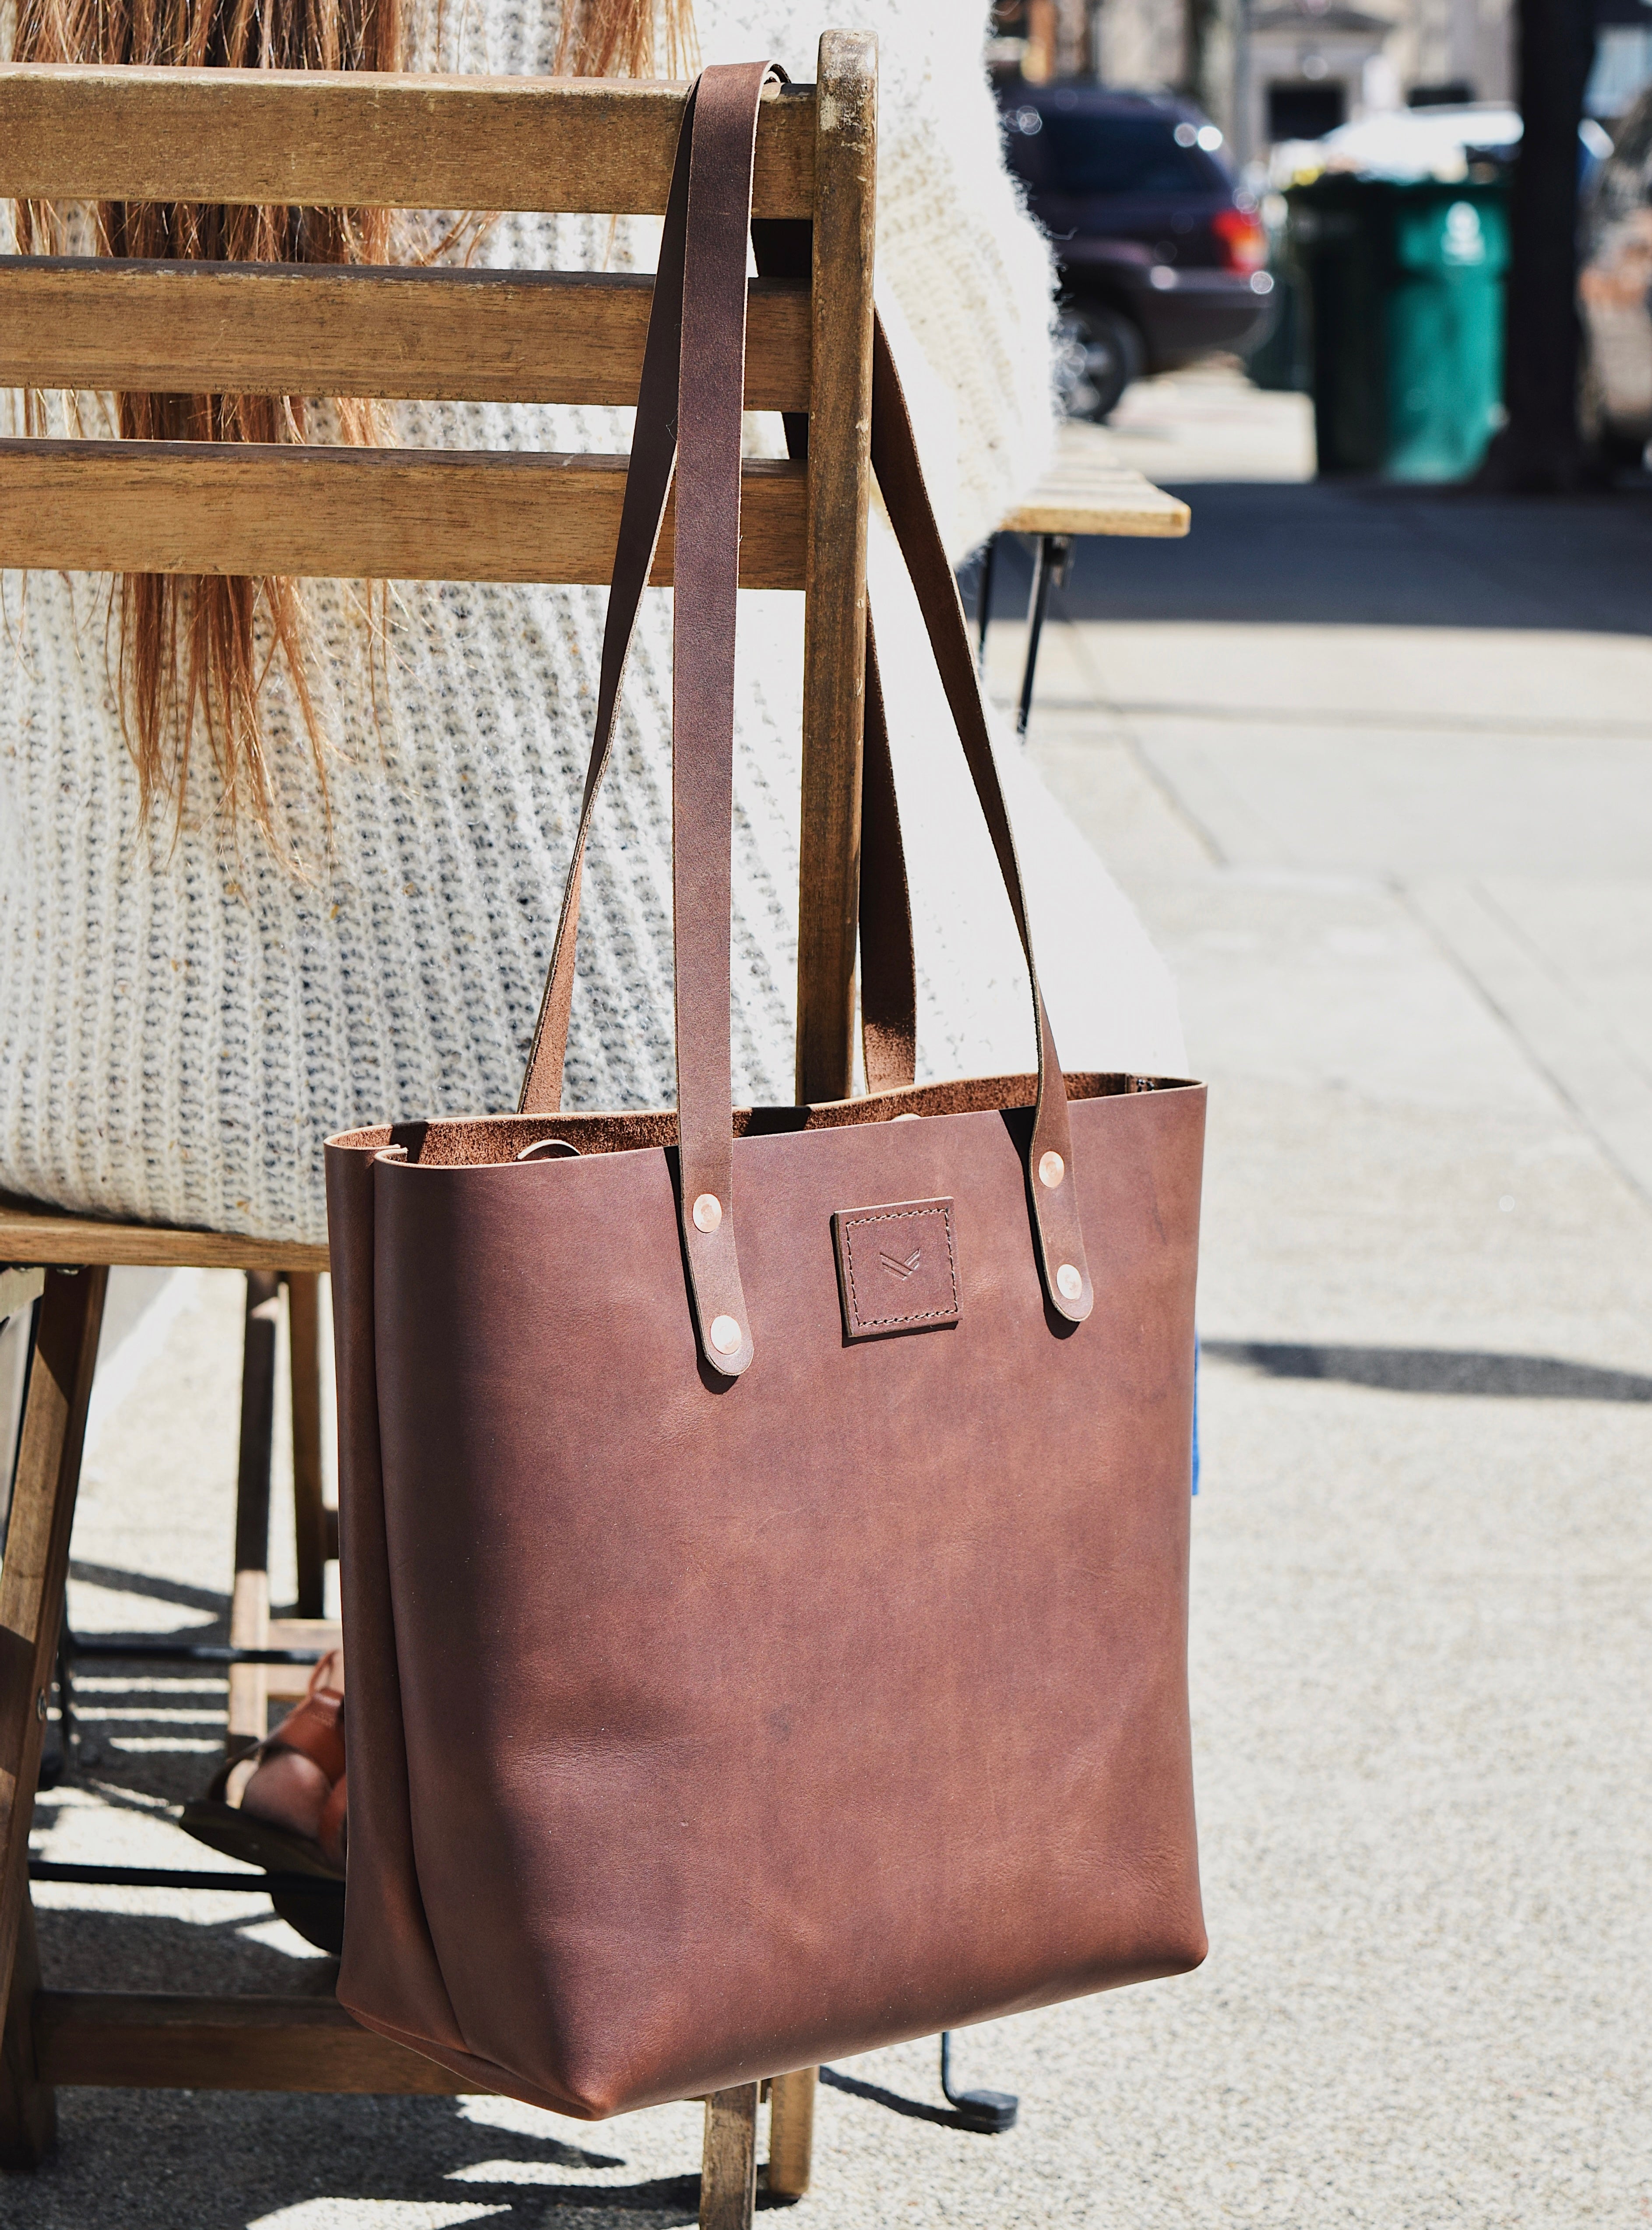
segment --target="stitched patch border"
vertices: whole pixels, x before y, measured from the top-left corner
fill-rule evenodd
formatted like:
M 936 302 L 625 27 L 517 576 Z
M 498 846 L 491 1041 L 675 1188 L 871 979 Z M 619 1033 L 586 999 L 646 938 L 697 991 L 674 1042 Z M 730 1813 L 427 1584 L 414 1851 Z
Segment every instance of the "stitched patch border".
M 961 1302 L 952 1202 L 951 1198 L 884 1204 L 834 1213 L 832 1221 L 845 1335 L 850 1339 L 948 1326 L 959 1321 Z M 926 1240 L 939 1242 L 939 1256 L 931 1247 L 925 1263 Z

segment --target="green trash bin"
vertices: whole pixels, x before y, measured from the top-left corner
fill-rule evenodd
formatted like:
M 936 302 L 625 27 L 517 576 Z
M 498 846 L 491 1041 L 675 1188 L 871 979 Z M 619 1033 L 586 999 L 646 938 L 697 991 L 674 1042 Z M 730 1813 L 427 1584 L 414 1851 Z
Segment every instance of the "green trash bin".
M 1289 252 L 1304 282 L 1308 298 L 1320 473 L 1373 473 L 1400 481 L 1449 481 L 1473 474 L 1501 418 L 1503 298 L 1508 247 L 1507 189 L 1502 182 L 1416 184 L 1329 175 L 1289 191 Z

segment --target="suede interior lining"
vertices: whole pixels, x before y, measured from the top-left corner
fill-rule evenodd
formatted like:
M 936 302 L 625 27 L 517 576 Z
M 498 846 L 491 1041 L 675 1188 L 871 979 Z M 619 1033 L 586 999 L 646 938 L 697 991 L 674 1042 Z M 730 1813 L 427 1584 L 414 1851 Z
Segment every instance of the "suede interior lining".
M 483 1166 L 510 1163 L 536 1143 L 556 1138 L 574 1146 L 582 1156 L 673 1146 L 678 1143 L 677 1112 L 670 1110 L 551 1113 L 415 1121 L 342 1133 L 328 1143 L 343 1150 L 370 1153 L 401 1148 L 408 1163 L 431 1166 Z M 735 1137 L 772 1135 L 891 1120 L 902 1115 L 929 1116 L 994 1112 L 1032 1106 L 1036 1101 L 1037 1077 L 1026 1074 L 943 1081 L 804 1107 L 762 1107 L 732 1111 Z M 1193 1088 L 1187 1080 L 1089 1072 L 1069 1074 L 1065 1080 L 1070 1101 L 1136 1092 Z

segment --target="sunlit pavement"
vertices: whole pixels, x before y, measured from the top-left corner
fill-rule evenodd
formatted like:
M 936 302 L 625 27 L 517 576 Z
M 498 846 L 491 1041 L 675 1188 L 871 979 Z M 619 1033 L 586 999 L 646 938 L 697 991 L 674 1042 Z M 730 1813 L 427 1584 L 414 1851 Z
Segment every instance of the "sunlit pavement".
M 1135 900 L 1178 971 L 1194 1071 L 1212 1083 L 1203 1289 L 1205 1486 L 1195 1513 L 1194 1696 L 1212 1956 L 1199 1975 L 973 2031 L 959 2040 L 957 2079 L 1020 2093 L 1019 2126 L 996 2138 L 946 2126 L 929 2043 L 868 2057 L 820 2098 L 817 2182 L 799 2225 L 1358 2226 L 1643 2224 L 1652 2214 L 1644 1981 L 1652 1951 L 1652 497 L 1546 506 L 1302 483 L 1302 406 L 1216 373 L 1136 390 L 1121 415 L 1120 447 L 1192 502 L 1188 542 L 1087 548 L 1047 639 L 1029 748 Z M 0 2215 L 17 2230 L 406 2230 L 487 2220 L 543 2230 L 692 2220 L 699 2114 L 685 2104 L 590 2129 L 502 2104 L 65 2092 L 60 2163 L 0 2189 Z M 240 1295 L 234 1278 L 202 1274 L 145 1294 L 130 1287 L 76 1537 L 75 1622 L 122 1631 L 222 1630 L 234 1465 Z M 39 1847 L 54 1857 L 191 1863 L 164 1808 L 205 1780 L 220 1734 L 221 1686 L 88 1680 L 83 1774 L 41 1801 Z M 255 1899 L 42 1890 L 48 1975 L 64 1984 L 326 1989 L 331 1973 Z M 994 639 L 993 684 L 1012 691 L 1020 631 Z

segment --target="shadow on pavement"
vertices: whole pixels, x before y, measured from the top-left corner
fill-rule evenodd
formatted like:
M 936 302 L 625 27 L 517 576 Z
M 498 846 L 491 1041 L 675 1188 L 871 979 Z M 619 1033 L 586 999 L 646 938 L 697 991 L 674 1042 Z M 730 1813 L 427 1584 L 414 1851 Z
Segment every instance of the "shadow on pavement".
M 1321 1345 L 1206 1339 L 1200 1343 L 1203 1357 L 1235 1363 L 1276 1378 L 1328 1381 L 1413 1393 L 1498 1398 L 1642 1403 L 1652 1402 L 1652 1377 L 1544 1357 L 1462 1350 Z
M 48 1989 L 327 1996 L 335 1989 L 337 1962 L 318 1953 L 292 1956 L 247 1931 L 270 1925 L 274 1916 L 255 1875 L 249 1875 L 243 1909 L 232 1918 L 181 1917 L 65 1902 L 38 1903 L 35 1909 L 45 1983 Z M 135 1892 L 54 1885 L 44 1885 L 37 1894 L 52 1899 L 131 1898 Z M 182 1841 L 177 1853 L 166 1853 L 160 1862 L 183 1869 L 212 1864 L 212 1855 L 197 1844 Z M 291 1938 L 296 1954 L 309 1951 L 295 1936 Z M 155 1892 L 175 1900 L 185 1892 Z M 7 2217 L 0 2197 L 0 2220 Z
M 995 2135 L 955 2110 L 911 2099 L 883 2087 L 842 2073 L 831 2066 L 821 2066 L 819 2078 L 822 2084 L 900 2115 L 976 2135 Z
M 1534 628 L 1634 635 L 1652 634 L 1652 488 L 1637 486 L 1573 499 L 1544 500 L 1482 495 L 1465 490 L 1327 480 L 1305 483 L 1217 482 L 1174 488 L 1192 509 L 1192 531 L 1180 542 L 1088 538 L 1077 544 L 1066 587 L 1052 595 L 1051 613 L 1068 619 Z M 1030 545 L 1006 537 L 994 584 L 994 617 L 1024 617 L 1030 584 Z M 974 581 L 966 573 L 966 601 L 974 608 Z

